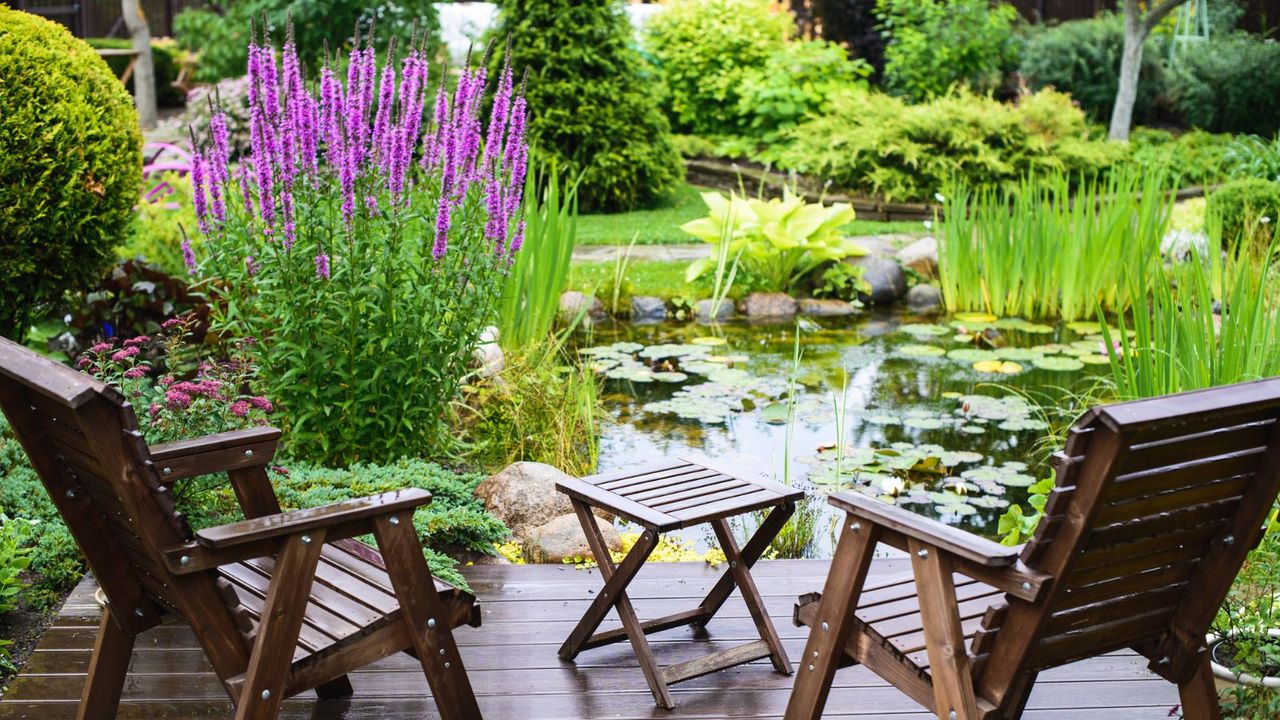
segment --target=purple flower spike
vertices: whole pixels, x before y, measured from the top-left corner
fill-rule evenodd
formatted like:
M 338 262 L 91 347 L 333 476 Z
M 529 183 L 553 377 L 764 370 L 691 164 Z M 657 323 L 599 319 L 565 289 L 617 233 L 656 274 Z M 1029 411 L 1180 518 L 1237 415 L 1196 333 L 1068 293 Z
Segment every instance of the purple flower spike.
M 329 256 L 321 251 L 315 258 L 316 273 L 318 278 L 326 280 L 330 279 L 330 263 Z

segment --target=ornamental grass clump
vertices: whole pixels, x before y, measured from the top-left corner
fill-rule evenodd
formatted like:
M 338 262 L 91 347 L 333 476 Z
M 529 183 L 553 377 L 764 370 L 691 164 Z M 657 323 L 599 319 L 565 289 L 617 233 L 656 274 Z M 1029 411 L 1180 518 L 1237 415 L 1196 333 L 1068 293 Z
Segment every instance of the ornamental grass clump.
M 494 322 L 504 276 L 523 242 L 522 197 L 527 164 L 526 103 L 507 63 L 500 73 L 487 127 L 480 119 L 487 79 L 485 66 L 463 68 L 452 95 L 430 71 L 421 47 L 414 42 L 397 65 L 394 45 L 380 69 L 371 45 L 358 43 L 351 51 L 344 81 L 330 64 L 320 69 L 318 86 L 307 85 L 291 36 L 278 57 L 273 47 L 254 41 L 249 48 L 250 154 L 235 168 L 230 164 L 225 118 L 215 112 L 207 137 L 195 138 L 194 199 L 201 236 L 183 245 L 189 269 L 206 283 L 214 305 L 214 329 L 238 337 L 255 337 L 266 389 L 284 415 L 293 452 L 303 457 L 341 465 L 431 454 L 447 449 L 447 417 L 482 329 Z

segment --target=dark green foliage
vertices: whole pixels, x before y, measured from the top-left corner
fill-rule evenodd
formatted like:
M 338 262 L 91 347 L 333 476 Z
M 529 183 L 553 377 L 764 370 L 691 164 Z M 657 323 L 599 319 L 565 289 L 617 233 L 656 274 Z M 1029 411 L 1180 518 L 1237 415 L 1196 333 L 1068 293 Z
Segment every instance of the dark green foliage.
M 438 16 L 431 0 L 376 0 L 372 2 L 354 2 L 350 0 L 212 0 L 207 7 L 183 10 L 175 19 L 175 34 L 182 47 L 201 53 L 196 78 L 210 82 L 245 74 L 251 21 L 257 25 L 265 15 L 268 33 L 277 39 L 283 38 L 288 21 L 292 18 L 300 59 L 313 71 L 321 66 L 325 44 L 332 51 L 340 51 L 350 44 L 358 24 L 363 35 L 374 29 L 378 49 L 384 48 L 393 36 L 402 48 L 411 40 L 415 21 L 428 42 L 435 42 L 438 35 Z
M 671 142 L 668 122 L 657 106 L 657 82 L 643 73 L 641 57 L 631 44 L 631 25 L 617 0 L 502 0 L 495 37 L 499 42 L 510 37 L 512 62 L 517 73 L 528 73 L 526 95 L 530 108 L 529 137 L 536 159 L 545 167 L 558 167 L 568 178 L 580 175 L 579 202 L 581 211 L 616 210 L 651 205 L 668 194 L 683 176 L 683 166 Z M 495 68 L 500 61 L 501 52 L 494 53 Z
M 0 416 L 0 511 L 11 518 L 10 522 L 23 530 L 22 544 L 31 549 L 29 568 L 33 575 L 32 582 L 25 595 L 26 603 L 35 608 L 44 609 L 60 601 L 63 593 L 71 588 L 84 572 L 85 566 L 81 555 L 35 472 L 29 465 L 24 451 L 10 433 L 7 422 Z
M 1229 178 L 1236 172 L 1229 152 L 1233 145 L 1233 138 L 1228 135 L 1218 135 L 1198 130 L 1192 130 L 1176 136 L 1167 131 L 1138 127 L 1131 133 L 1129 143 L 1130 153 L 1129 162 L 1146 169 L 1163 168 L 1177 176 L 1182 186 L 1215 184 Z
M 112 259 L 114 246 L 123 239 L 141 183 L 141 138 L 132 101 L 112 71 L 88 45 L 72 37 L 65 27 L 29 14 L 0 6 L 0 336 L 17 337 L 41 307 L 59 299 L 65 290 L 87 287 L 98 280 Z
M 1170 91 L 1175 106 L 1189 125 L 1217 132 L 1235 132 L 1271 135 L 1280 129 L 1280 43 L 1241 33 L 1227 38 L 1216 38 L 1191 52 L 1183 53 L 1180 67 L 1173 75 Z
M 878 27 L 878 20 L 875 15 L 875 0 L 813 0 L 812 4 L 815 15 L 821 20 L 823 38 L 847 46 L 852 57 L 863 59 L 869 63 L 877 76 L 884 72 L 884 51 L 886 40 Z
M 182 107 L 185 103 L 185 94 L 173 85 L 180 73 L 184 53 L 173 40 L 167 39 L 152 39 L 151 45 L 155 74 L 155 83 L 158 103 L 162 107 Z M 128 39 L 114 38 L 88 38 L 84 41 L 96 49 L 132 49 L 132 41 Z M 114 74 L 118 77 L 122 75 L 131 60 L 130 56 L 112 56 L 105 59 Z M 131 76 L 126 86 L 131 94 L 133 90 L 135 77 Z
M 1018 12 L 1010 5 L 1003 3 L 992 4 L 989 0 L 877 0 L 876 9 L 881 31 L 887 38 L 883 83 L 892 93 L 918 101 L 943 95 L 958 86 L 980 91 L 989 91 L 998 88 L 1006 71 L 1016 67 L 1017 45 L 1013 32 Z
M 788 134 L 791 144 L 771 155 L 780 167 L 815 177 L 826 177 L 843 188 L 882 195 L 895 200 L 928 200 L 953 180 L 959 179 L 976 186 L 1008 185 L 1029 173 L 1062 172 L 1069 175 L 1096 174 L 1124 156 L 1125 146 L 1091 139 L 1083 114 L 1064 94 L 1046 90 L 1022 98 L 1019 105 L 1003 104 L 989 97 L 963 92 L 914 105 L 877 93 L 855 93 L 834 103 L 833 113 L 807 121 Z
M 1071 95 L 1094 121 L 1106 120 L 1110 116 L 1118 87 L 1118 76 L 1123 44 L 1123 20 L 1121 16 L 1107 14 L 1096 18 L 1041 27 L 1030 34 L 1023 51 L 1020 70 L 1032 88 L 1051 87 Z M 1145 44 L 1134 112 L 1134 122 L 1145 122 L 1154 116 L 1157 98 L 1164 89 L 1165 75 L 1161 60 L 1162 52 L 1153 38 Z
M 789 13 L 779 12 L 766 0 L 679 0 L 671 3 L 649 22 L 645 34 L 646 49 L 652 54 L 671 93 L 670 108 L 673 121 L 680 130 L 706 135 L 736 134 L 741 130 L 738 108 L 742 96 L 741 85 L 746 73 L 763 69 L 773 54 L 785 50 L 787 41 L 796 32 Z
M 1207 216 L 1218 219 L 1221 223 L 1223 239 L 1229 244 L 1243 240 L 1265 247 L 1269 244 L 1280 217 L 1280 183 L 1262 179 L 1247 179 L 1226 183 L 1209 195 L 1206 211 Z

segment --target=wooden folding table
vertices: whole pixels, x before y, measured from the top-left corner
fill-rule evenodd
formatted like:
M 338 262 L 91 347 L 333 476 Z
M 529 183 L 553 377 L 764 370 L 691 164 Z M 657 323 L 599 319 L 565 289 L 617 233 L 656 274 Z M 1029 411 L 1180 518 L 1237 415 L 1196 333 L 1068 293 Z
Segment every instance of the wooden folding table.
M 678 459 L 622 471 L 559 482 L 556 488 L 569 495 L 606 584 L 558 652 L 561 658 L 572 661 L 581 651 L 629 639 L 658 706 L 673 708 L 669 685 L 767 657 L 779 673 L 791 674 L 791 666 L 749 571 L 791 516 L 804 492 L 765 480 L 749 480 L 698 460 Z M 657 546 L 663 533 L 702 524 L 711 524 L 729 566 L 697 608 L 654 619 L 640 622 L 625 589 Z M 696 659 L 664 667 L 658 666 L 645 635 L 682 626 L 704 627 L 721 608 L 737 586 L 762 639 Z M 614 564 L 592 513 L 598 507 L 643 527 L 642 535 L 620 564 Z M 740 548 L 729 525 L 728 518 L 772 508 L 748 543 Z M 611 608 L 616 609 L 623 626 L 619 629 L 595 632 Z

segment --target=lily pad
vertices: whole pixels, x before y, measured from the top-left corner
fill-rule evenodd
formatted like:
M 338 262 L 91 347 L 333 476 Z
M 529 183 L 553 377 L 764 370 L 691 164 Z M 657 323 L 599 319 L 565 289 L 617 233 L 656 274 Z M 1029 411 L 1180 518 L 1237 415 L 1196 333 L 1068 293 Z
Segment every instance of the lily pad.
M 695 358 L 709 354 L 709 348 L 703 345 L 685 344 L 661 344 L 645 347 L 638 352 L 640 358 L 652 360 L 659 360 L 671 358 Z
M 941 419 L 934 417 L 921 417 L 917 418 L 909 418 L 903 421 L 903 426 L 919 429 L 930 430 L 944 428 L 944 423 Z
M 941 336 L 950 334 L 951 330 L 944 326 L 940 325 L 917 323 L 905 324 L 899 327 L 900 331 L 919 337 L 924 337 Z
M 725 338 L 712 336 L 696 337 L 690 341 L 693 344 L 701 346 L 719 346 L 724 345 L 728 342 Z
M 1032 365 L 1037 368 L 1045 370 L 1063 372 L 1078 371 L 1084 367 L 1084 363 L 1077 358 L 1073 357 L 1048 356 L 1032 360 Z
M 1036 431 L 1048 429 L 1048 424 L 1044 421 L 1033 418 L 1011 418 L 1000 423 L 997 427 L 1000 429 L 1013 432 L 1026 431 Z
M 952 315 L 953 320 L 964 323 L 979 325 L 990 324 L 994 324 L 998 322 L 998 318 L 994 315 L 977 312 L 963 312 Z
M 686 381 L 689 376 L 682 372 L 677 372 L 671 371 L 669 372 L 657 372 L 652 374 L 652 379 L 659 382 L 670 383 L 678 383 Z
M 1078 358 L 1080 361 L 1088 365 L 1106 365 L 1110 364 L 1110 358 L 1106 355 L 1094 354 L 1096 355 L 1083 355 Z
M 946 353 L 947 357 L 953 360 L 970 364 L 990 360 L 997 360 L 998 356 L 992 351 L 984 350 L 973 348 L 957 348 Z
M 1020 364 L 1008 361 L 992 360 L 985 360 L 973 364 L 973 368 L 979 372 L 995 374 L 1016 374 L 1022 372 L 1024 368 Z
M 898 354 L 910 357 L 939 357 L 948 353 L 943 348 L 931 345 L 921 344 L 906 344 L 897 348 Z

